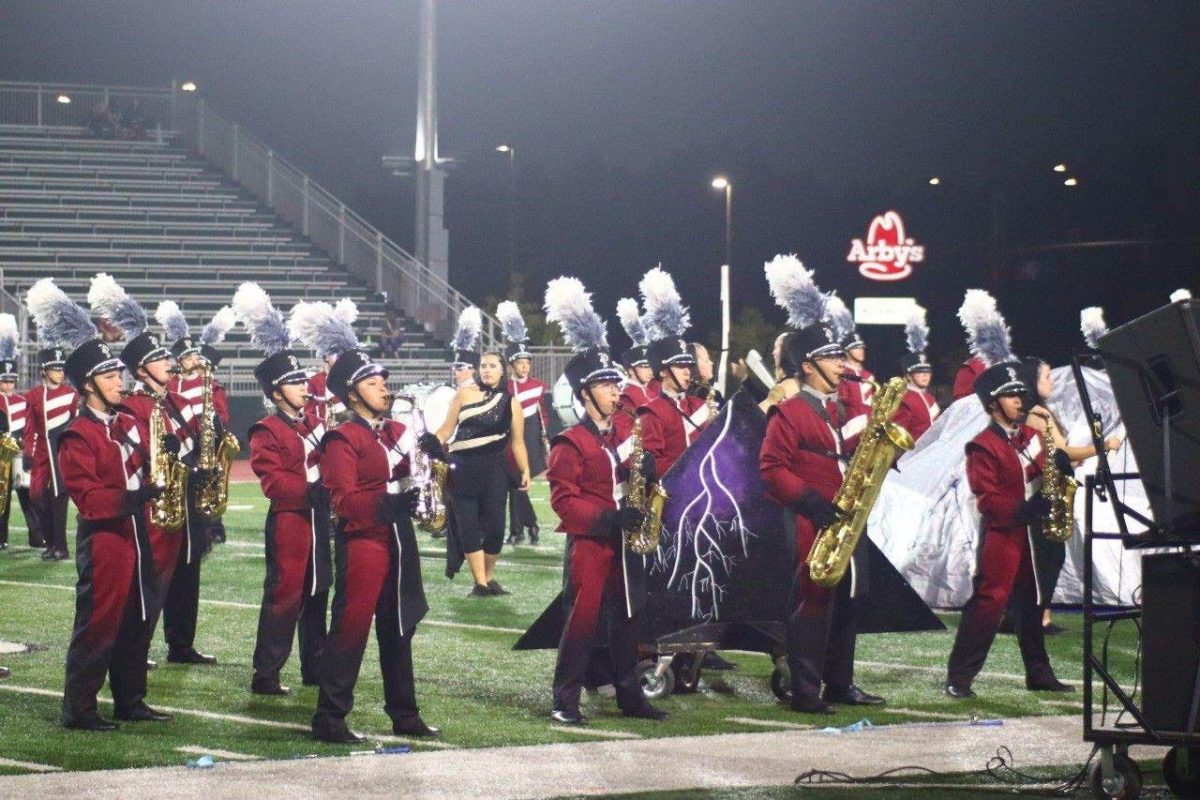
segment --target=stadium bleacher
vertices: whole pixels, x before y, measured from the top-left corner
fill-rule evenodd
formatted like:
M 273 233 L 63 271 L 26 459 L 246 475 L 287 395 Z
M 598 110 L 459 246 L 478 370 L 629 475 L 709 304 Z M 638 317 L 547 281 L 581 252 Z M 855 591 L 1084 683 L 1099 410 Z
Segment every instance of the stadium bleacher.
M 38 279 L 50 275 L 69 293 L 82 301 L 92 274 L 108 271 L 152 312 L 157 300 L 169 298 L 179 302 L 196 333 L 231 296 L 238 282 L 257 280 L 284 310 L 300 299 L 351 297 L 360 305 L 359 338 L 376 346 L 384 324 L 385 301 L 222 172 L 166 136 L 162 141 L 122 141 L 87 138 L 83 128 L 0 126 L 0 273 L 4 290 L 19 298 Z M 398 356 L 409 379 L 445 375 L 447 349 L 419 324 L 401 315 L 397 322 L 404 331 Z M 249 371 L 258 358 L 240 327 L 230 334 L 223 371 L 234 392 L 255 393 Z

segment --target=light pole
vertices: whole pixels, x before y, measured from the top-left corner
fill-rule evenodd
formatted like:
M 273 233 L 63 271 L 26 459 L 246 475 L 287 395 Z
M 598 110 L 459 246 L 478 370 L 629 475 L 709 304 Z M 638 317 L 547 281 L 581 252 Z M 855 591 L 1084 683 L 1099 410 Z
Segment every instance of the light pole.
M 716 377 L 716 388 L 724 394 L 727 374 L 730 327 L 730 284 L 732 227 L 731 222 L 732 194 L 732 184 L 725 176 L 717 176 L 711 182 L 711 186 L 715 189 L 724 191 L 725 197 L 725 263 L 721 266 L 720 281 L 720 299 L 722 318 L 722 328 L 721 349 Z
M 714 189 L 723 190 L 725 197 L 725 265 L 730 267 L 731 263 L 731 248 L 732 230 L 731 219 L 732 197 L 732 184 L 725 176 L 718 176 L 712 180 L 711 185 Z
M 509 288 L 513 285 L 515 273 L 516 229 L 515 175 L 515 146 L 507 144 L 500 144 L 495 149 L 498 153 L 507 154 L 509 167 L 508 214 L 508 226 L 509 252 L 508 256 L 509 282 Z

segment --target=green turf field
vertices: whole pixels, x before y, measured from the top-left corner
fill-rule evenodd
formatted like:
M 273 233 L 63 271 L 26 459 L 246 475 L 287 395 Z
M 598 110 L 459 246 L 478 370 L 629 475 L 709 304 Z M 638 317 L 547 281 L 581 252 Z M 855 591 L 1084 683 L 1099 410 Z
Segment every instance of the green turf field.
M 0 737 L 3 757 L 73 770 L 180 764 L 193 757 L 176 748 L 195 748 L 274 758 L 340 753 L 346 749 L 312 742 L 305 732 L 316 700 L 316 689 L 301 687 L 295 653 L 282 678 L 294 691 L 286 698 L 264 698 L 249 694 L 250 664 L 264 572 L 261 527 L 266 505 L 255 484 L 234 484 L 226 522 L 230 542 L 217 548 L 204 565 L 198 648 L 221 659 L 215 668 L 167 665 L 160 633 L 151 654 L 163 664 L 149 675 L 149 703 L 177 711 L 173 722 L 126 724 L 116 733 L 102 735 L 64 731 L 57 725 L 65 650 L 73 618 L 74 562 L 44 563 L 28 548 L 19 509 L 14 509 L 10 550 L 0 553 L 0 639 L 37 645 L 33 652 L 0 657 L 13 676 L 0 684 Z M 506 598 L 468 599 L 469 579 L 445 580 L 438 543 L 421 535 L 425 582 L 431 610 L 414 643 L 416 671 L 423 717 L 444 730 L 444 743 L 461 748 L 597 740 L 602 730 L 648 737 L 770 730 L 773 723 L 846 725 L 865 715 L 850 708 L 820 720 L 798 716 L 776 701 L 767 683 L 772 667 L 766 655 L 732 654 L 742 668 L 735 673 L 708 673 L 700 693 L 674 696 L 661 704 L 672 716 L 665 724 L 620 718 L 613 700 L 597 696 L 586 699 L 592 734 L 564 732 L 548 723 L 553 652 L 513 652 L 510 646 L 559 591 L 562 535 L 553 533 L 546 484 L 539 480 L 533 490 L 544 533 L 541 547 L 506 548 L 497 577 L 513 594 Z M 860 637 L 858 683 L 888 698 L 889 707 L 865 713 L 875 724 L 1028 715 L 1078 713 L 1080 696 L 1040 696 L 1023 690 L 1020 658 L 1013 637 L 1000 637 L 976 686 L 981 699 L 964 704 L 947 700 L 940 690 L 956 617 L 947 615 L 948 632 Z M 358 686 L 351 727 L 370 735 L 390 734 L 372 640 Z M 1060 678 L 1080 678 L 1080 623 L 1077 616 L 1060 616 L 1069 633 L 1047 640 Z M 1135 653 L 1133 631 L 1117 631 L 1108 649 L 1119 674 L 1131 680 Z M 0 765 L 0 775 L 23 771 Z

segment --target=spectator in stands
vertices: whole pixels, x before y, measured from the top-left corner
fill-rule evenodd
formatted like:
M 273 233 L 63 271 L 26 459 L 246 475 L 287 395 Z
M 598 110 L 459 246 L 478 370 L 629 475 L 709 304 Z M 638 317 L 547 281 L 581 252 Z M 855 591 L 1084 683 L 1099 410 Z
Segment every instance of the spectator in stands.
M 109 108 L 108 104 L 103 101 L 98 101 L 93 104 L 87 127 L 89 136 L 93 138 L 108 139 L 113 139 L 117 138 L 120 126 L 116 117 Z
M 381 354 L 385 358 L 398 358 L 402 343 L 403 330 L 398 320 L 394 309 L 389 308 L 386 313 L 384 326 L 380 339 Z
M 116 118 L 118 122 L 120 138 L 128 140 L 141 140 L 146 138 L 149 119 L 142 108 L 140 98 L 127 98 L 116 110 Z

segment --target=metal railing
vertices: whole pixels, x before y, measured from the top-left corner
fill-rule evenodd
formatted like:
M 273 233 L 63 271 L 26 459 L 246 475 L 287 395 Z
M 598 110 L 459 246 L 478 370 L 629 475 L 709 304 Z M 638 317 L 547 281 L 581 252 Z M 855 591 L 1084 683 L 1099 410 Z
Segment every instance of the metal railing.
M 96 104 L 103 104 L 110 110 L 131 110 L 135 102 L 145 117 L 164 123 L 169 120 L 172 106 L 172 93 L 170 89 L 8 81 L 0 81 L 0 123 L 38 128 L 63 127 L 87 127 Z

